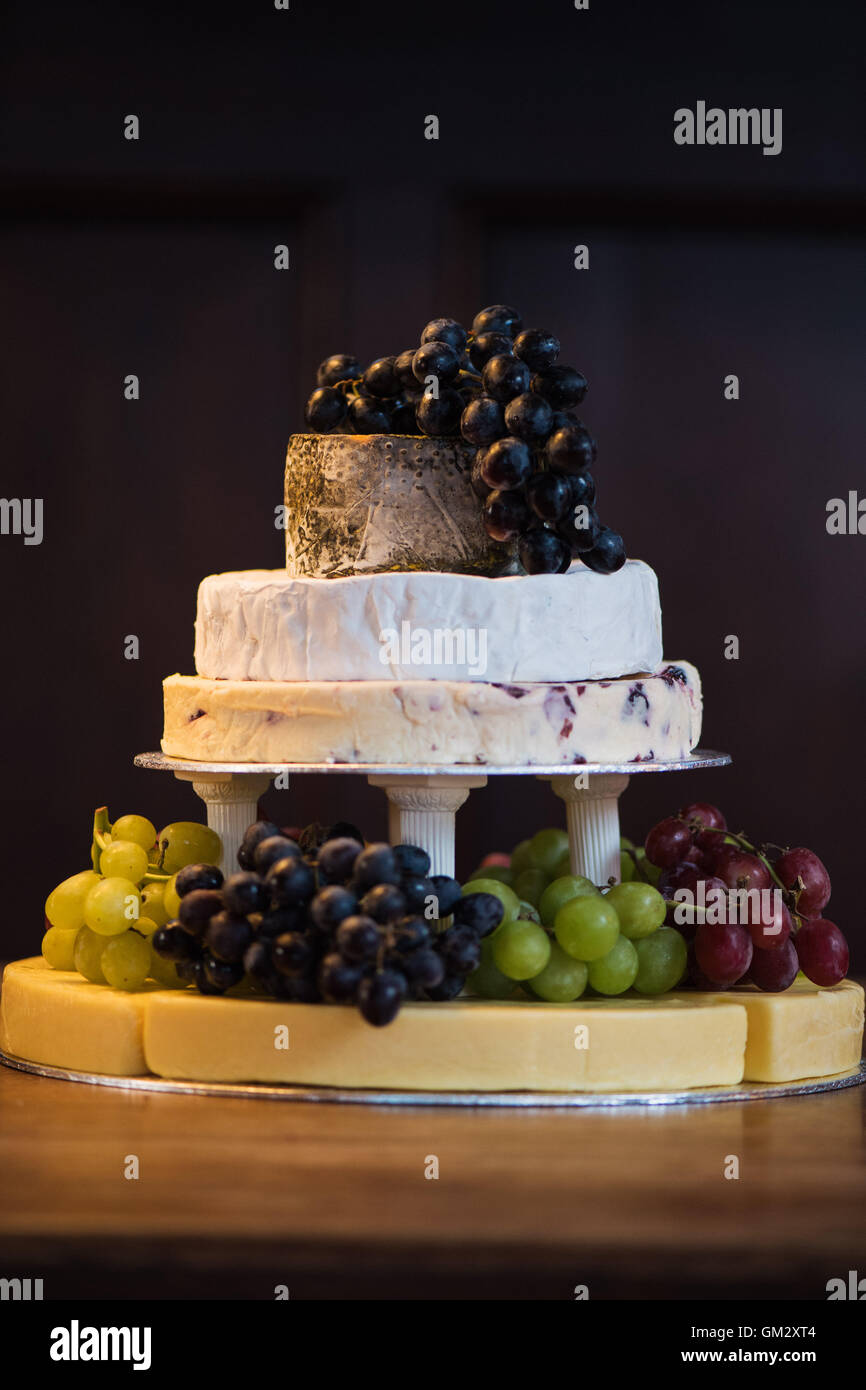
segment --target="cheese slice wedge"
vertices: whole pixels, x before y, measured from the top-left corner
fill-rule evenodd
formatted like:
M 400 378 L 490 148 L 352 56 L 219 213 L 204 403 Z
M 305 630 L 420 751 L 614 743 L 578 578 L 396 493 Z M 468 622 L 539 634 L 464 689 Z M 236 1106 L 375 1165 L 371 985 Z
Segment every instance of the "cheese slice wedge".
M 143 1021 L 148 1002 L 159 986 L 147 986 L 140 992 L 123 991 L 88 982 L 76 972 L 54 971 L 39 956 L 14 962 L 5 967 L 0 1003 L 0 1047 L 4 1052 L 31 1061 L 72 1070 L 130 1077 L 148 1072 L 143 1047 Z
M 745 1056 L 745 1077 L 756 1082 L 785 1082 L 840 1073 L 858 1066 L 861 1055 L 864 1026 L 864 990 L 857 982 L 846 980 L 834 987 L 825 989 L 805 981 L 797 981 L 784 993 L 770 994 L 748 989 L 713 996 L 719 999 L 735 999 L 747 1009 L 748 1033 Z

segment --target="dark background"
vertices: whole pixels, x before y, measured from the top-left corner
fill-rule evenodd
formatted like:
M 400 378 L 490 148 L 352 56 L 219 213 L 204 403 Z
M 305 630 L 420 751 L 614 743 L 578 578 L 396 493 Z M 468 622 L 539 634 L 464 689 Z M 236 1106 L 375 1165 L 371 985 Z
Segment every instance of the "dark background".
M 37 950 L 43 897 L 59 879 L 86 865 L 93 806 L 144 812 L 159 824 L 203 811 L 189 786 L 132 767 L 131 756 L 160 742 L 162 676 L 191 670 L 196 585 L 207 572 L 281 564 L 283 534 L 274 529 L 287 435 L 298 428 L 317 361 L 334 350 L 373 357 L 407 347 L 434 313 L 468 319 L 488 301 L 517 302 L 529 326 L 551 327 L 591 383 L 583 414 L 598 438 L 602 514 L 660 575 L 667 657 L 693 659 L 705 678 L 705 745 L 731 751 L 732 770 L 634 779 L 623 804 L 624 828 L 637 836 L 689 798 L 719 801 L 733 826 L 779 843 L 809 844 L 825 858 L 835 884 L 829 911 L 865 955 L 861 905 L 864 537 L 826 535 L 826 501 L 863 485 L 863 325 L 866 320 L 866 106 L 853 3 L 629 3 L 538 0 L 534 4 L 338 5 L 292 0 L 288 14 L 260 4 L 8 5 L 0 37 L 3 246 L 0 276 L 3 496 L 45 498 L 43 546 L 1 536 L 5 892 L 3 955 Z M 533 779 L 496 780 L 459 814 L 459 869 L 560 817 L 560 804 Z M 783 153 L 772 159 L 756 148 L 677 148 L 673 111 L 703 98 L 709 105 L 783 107 Z M 282 824 L 348 816 L 374 836 L 385 832 L 385 798 L 349 777 L 297 779 L 268 803 Z M 590 245 L 590 271 L 572 270 L 574 244 Z M 141 400 L 123 400 L 125 374 L 141 376 Z M 290 245 L 291 270 L 274 271 L 275 243 Z M 142 120 L 137 144 L 122 138 L 126 113 Z M 740 401 L 722 398 L 727 373 L 740 376 Z M 442 122 L 439 142 L 422 138 L 428 113 Z M 124 637 L 139 635 L 140 660 L 124 660 Z M 723 659 L 726 635 L 740 637 L 740 660 Z

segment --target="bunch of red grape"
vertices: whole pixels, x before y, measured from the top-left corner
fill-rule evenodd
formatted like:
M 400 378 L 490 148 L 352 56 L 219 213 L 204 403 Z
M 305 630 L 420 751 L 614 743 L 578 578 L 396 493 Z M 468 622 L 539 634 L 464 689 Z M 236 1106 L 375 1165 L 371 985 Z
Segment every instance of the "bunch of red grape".
M 645 841 L 645 859 L 660 872 L 657 885 L 670 904 L 669 915 L 689 941 L 689 977 L 698 989 L 725 989 L 737 983 L 751 983 L 767 992 L 787 990 L 801 970 L 814 984 L 830 988 L 846 976 L 849 959 L 848 945 L 838 927 L 822 915 L 831 895 L 830 877 L 820 858 L 807 848 L 756 847 L 745 835 L 731 832 L 721 811 L 709 803 L 693 803 L 653 826 Z M 736 908 L 760 904 L 760 911 L 747 910 L 745 923 Z M 679 897 L 688 903 L 675 916 L 678 890 L 688 890 Z

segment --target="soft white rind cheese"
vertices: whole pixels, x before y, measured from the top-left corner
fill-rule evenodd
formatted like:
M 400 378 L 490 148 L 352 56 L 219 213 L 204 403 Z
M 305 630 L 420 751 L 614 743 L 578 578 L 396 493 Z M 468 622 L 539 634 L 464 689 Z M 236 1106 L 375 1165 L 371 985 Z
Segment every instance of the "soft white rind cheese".
M 203 580 L 198 591 L 195 652 L 196 673 L 214 679 L 305 682 L 318 681 L 445 680 L 503 682 L 577 681 L 608 678 L 657 669 L 662 660 L 661 615 L 656 575 L 644 562 L 631 560 L 616 574 L 602 577 L 578 562 L 567 574 L 491 578 L 441 573 L 393 573 L 330 579 L 293 578 L 284 571 L 259 570 L 212 575 Z
M 162 747 L 166 754 L 202 761 L 254 761 L 270 763 L 543 764 L 669 760 L 686 756 L 700 738 L 702 707 L 698 670 L 685 662 L 664 666 L 657 674 L 614 681 L 533 684 L 436 681 L 306 683 L 216 680 L 175 675 L 164 681 L 165 726 Z

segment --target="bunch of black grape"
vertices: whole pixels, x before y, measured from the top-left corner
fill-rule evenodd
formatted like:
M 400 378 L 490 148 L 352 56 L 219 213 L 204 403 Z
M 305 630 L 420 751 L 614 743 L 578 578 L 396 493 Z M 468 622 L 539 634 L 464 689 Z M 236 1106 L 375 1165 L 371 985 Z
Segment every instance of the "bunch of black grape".
M 507 305 L 492 305 L 478 312 L 469 333 L 454 318 L 434 318 L 423 330 L 418 348 L 375 360 L 362 372 L 358 359 L 342 354 L 327 358 L 318 368 L 318 386 L 307 402 L 305 421 L 315 432 L 395 433 L 446 436 L 459 434 L 477 449 L 471 482 L 483 505 L 483 522 L 490 537 L 502 543 L 517 540 L 520 562 L 527 573 L 563 573 L 577 557 L 598 573 L 609 574 L 621 568 L 626 559 L 622 536 L 600 522 L 596 509 L 596 484 L 591 470 L 598 450 L 589 430 L 573 412 L 586 396 L 587 380 L 579 370 L 558 362 L 560 343 L 553 333 L 524 329 L 518 311 Z
M 366 1021 L 379 1027 L 392 1022 L 405 999 L 448 1000 L 455 997 L 480 961 L 480 940 L 500 924 L 503 909 L 497 897 L 484 893 L 462 896 L 458 881 L 446 876 L 430 876 L 430 856 L 414 845 L 365 844 L 354 827 L 339 825 L 323 836 L 302 836 L 308 851 L 270 822 L 258 821 L 247 829 L 237 856 L 241 871 L 224 880 L 219 868 L 199 863 L 180 870 L 175 883 L 180 902 L 179 918 L 156 931 L 153 941 L 156 953 L 174 962 L 179 976 L 206 994 L 222 994 L 245 979 L 256 992 L 294 1002 L 355 1004 Z

